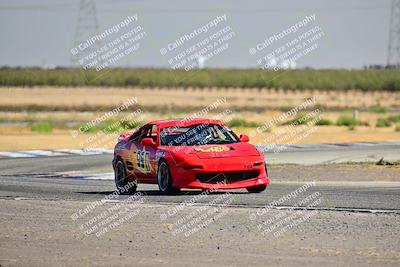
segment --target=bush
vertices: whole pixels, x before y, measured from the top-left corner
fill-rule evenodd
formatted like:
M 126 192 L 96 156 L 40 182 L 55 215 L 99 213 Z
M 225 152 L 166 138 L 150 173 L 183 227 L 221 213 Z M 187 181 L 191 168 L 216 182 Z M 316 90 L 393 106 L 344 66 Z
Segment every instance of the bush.
M 228 127 L 232 128 L 235 127 L 252 128 L 259 127 L 260 125 L 259 123 L 253 122 L 249 122 L 245 120 L 237 118 L 234 118 L 227 123 Z
M 303 113 L 298 113 L 300 114 L 297 114 L 295 119 L 289 122 L 291 123 L 288 124 L 297 125 L 301 125 L 306 124 L 312 119 L 308 117 Z
M 356 124 L 354 123 L 356 123 L 354 119 L 348 116 L 342 116 L 344 115 L 340 116 L 337 120 L 336 125 L 341 126 L 351 126 Z
M 31 130 L 35 132 L 46 133 L 51 133 L 53 130 L 53 126 L 52 122 L 48 121 L 37 121 L 39 122 L 34 122 L 31 126 Z
M 140 125 L 140 124 L 136 122 L 132 122 L 124 120 L 121 121 L 121 126 L 125 129 L 134 129 L 142 125 Z
M 347 127 L 353 126 L 351 127 L 360 126 L 368 126 L 368 123 L 363 122 L 359 120 L 356 120 L 349 116 L 343 115 L 337 119 L 336 125 L 339 126 L 349 126 Z
M 398 124 L 397 126 L 396 124 L 395 130 L 396 132 L 400 132 L 400 124 Z
M 312 120 L 313 119 L 309 117 L 308 118 L 306 114 L 302 113 L 298 113 L 294 119 L 287 121 L 281 124 L 284 125 L 295 125 L 293 126 L 307 124 L 308 122 Z
M 100 131 L 102 131 L 106 133 L 123 132 L 124 130 L 133 129 L 139 126 L 141 126 L 137 123 L 124 120 L 123 120 L 121 121 L 105 121 L 99 124 L 92 127 L 85 127 L 85 125 L 81 125 L 81 130 L 84 132 L 94 133 Z
M 391 126 L 391 122 L 387 119 L 383 118 L 378 118 L 378 119 L 375 126 L 378 127 L 389 127 Z
M 317 121 L 315 125 L 319 126 L 323 126 L 335 124 L 330 120 L 328 119 L 319 119 L 321 120 Z
M 114 123 L 116 122 L 107 121 L 103 122 L 93 126 L 87 127 L 86 124 L 80 126 L 79 128 L 80 128 L 82 132 L 91 133 L 95 133 L 99 131 L 109 132 L 113 132 L 113 130 L 115 130 L 116 126 L 115 128 Z
M 385 83 L 383 87 L 384 90 L 391 91 L 396 91 L 400 90 L 400 81 L 398 80 L 390 80 L 386 82 Z
M 395 123 L 400 122 L 400 115 L 392 115 L 394 116 L 389 116 L 388 119 L 390 122 L 394 122 Z
M 375 113 L 387 113 L 387 108 L 383 107 L 371 107 L 367 110 L 370 112 Z

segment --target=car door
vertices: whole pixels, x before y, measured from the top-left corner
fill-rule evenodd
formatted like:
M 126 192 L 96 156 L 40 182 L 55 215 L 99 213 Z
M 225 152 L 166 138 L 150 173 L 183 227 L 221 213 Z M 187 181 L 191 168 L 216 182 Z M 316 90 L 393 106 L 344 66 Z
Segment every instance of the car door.
M 157 143 L 157 125 L 147 125 L 138 131 L 138 133 L 133 136 L 131 141 L 130 148 L 131 159 L 133 170 L 134 175 L 138 178 L 140 182 L 154 183 L 156 182 L 155 175 L 156 146 L 142 146 L 141 141 L 145 138 L 151 138 Z
M 127 168 L 141 183 L 144 180 L 146 180 L 148 167 L 146 163 L 146 155 L 143 151 L 141 141 L 146 135 L 149 130 L 150 126 L 146 125 L 141 128 L 134 134 L 132 136 L 129 141 L 127 146 L 129 149 L 129 160 L 125 163 L 127 163 Z
M 146 182 L 151 183 L 157 183 L 156 174 L 157 165 L 156 158 L 156 154 L 158 143 L 158 132 L 157 125 L 152 124 L 154 125 L 149 125 L 150 127 L 142 137 L 142 139 L 145 138 L 151 138 L 154 142 L 157 145 L 153 146 L 144 146 L 140 143 L 140 153 L 141 153 L 138 157 L 138 164 L 139 164 L 143 167 L 145 171 L 144 178 Z

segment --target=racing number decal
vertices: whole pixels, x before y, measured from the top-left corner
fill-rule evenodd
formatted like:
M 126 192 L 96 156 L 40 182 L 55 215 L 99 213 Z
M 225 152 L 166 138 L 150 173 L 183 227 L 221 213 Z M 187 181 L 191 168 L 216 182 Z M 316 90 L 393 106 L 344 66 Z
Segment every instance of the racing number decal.
M 138 150 L 136 154 L 137 156 L 136 155 L 137 166 L 141 169 L 148 173 L 150 172 L 150 152 L 145 150 Z

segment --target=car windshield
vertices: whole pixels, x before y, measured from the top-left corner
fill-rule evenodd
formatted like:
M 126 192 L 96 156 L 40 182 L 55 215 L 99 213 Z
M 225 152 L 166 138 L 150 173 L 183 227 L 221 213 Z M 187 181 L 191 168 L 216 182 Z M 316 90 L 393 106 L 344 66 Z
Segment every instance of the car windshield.
M 161 145 L 172 146 L 190 146 L 195 145 L 218 144 L 224 144 L 240 142 L 239 138 L 234 134 L 232 130 L 228 128 L 221 125 L 215 124 L 198 124 L 185 127 L 176 127 L 178 126 L 163 128 L 160 133 L 161 141 Z

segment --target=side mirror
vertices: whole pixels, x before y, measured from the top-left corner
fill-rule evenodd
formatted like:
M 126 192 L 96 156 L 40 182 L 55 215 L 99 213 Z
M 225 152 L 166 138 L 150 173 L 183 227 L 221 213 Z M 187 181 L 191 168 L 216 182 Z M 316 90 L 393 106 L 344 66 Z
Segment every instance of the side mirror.
M 143 138 L 141 141 L 141 145 L 146 146 L 156 146 L 156 144 L 152 138 Z
M 249 142 L 249 137 L 247 135 L 241 134 L 239 138 L 241 142 Z

